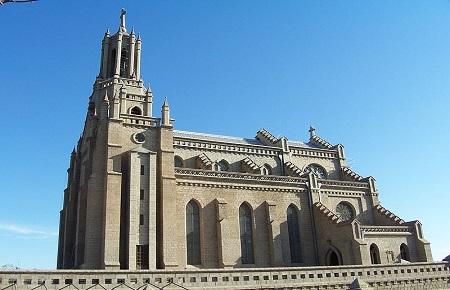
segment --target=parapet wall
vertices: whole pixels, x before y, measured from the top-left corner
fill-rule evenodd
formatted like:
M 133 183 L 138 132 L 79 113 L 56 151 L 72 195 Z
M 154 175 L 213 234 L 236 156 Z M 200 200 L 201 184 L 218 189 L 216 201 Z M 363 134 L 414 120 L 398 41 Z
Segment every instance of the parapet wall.
M 311 289 L 321 290 L 327 289 L 450 289 L 450 271 L 449 264 L 442 262 L 428 263 L 392 264 L 364 266 L 308 267 L 232 269 L 185 270 L 169 271 L 164 270 L 150 271 L 143 270 L 137 271 L 73 270 L 54 270 L 50 271 L 38 270 L 22 270 L 0 271 L 0 290 L 13 289 L 50 289 L 151 289 Z M 368 287 L 351 285 L 356 278 Z

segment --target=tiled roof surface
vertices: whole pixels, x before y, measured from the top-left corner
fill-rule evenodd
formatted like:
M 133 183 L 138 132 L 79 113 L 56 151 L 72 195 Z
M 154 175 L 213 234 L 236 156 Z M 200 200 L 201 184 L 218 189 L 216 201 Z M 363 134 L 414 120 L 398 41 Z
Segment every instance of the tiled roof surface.
M 236 144 L 252 145 L 256 145 L 265 146 L 262 142 L 254 138 L 243 138 L 231 136 L 227 136 L 211 134 L 194 132 L 178 130 L 174 130 L 174 137 L 195 139 L 208 141 L 229 143 Z M 314 148 L 318 147 L 299 141 L 288 141 L 289 146 L 297 147 Z

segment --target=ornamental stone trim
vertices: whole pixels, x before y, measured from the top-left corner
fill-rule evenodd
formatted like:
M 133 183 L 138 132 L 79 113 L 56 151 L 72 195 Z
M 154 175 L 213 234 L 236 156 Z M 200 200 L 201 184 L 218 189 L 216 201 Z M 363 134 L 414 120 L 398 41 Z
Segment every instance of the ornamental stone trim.
M 360 228 L 362 233 L 367 235 L 368 234 L 372 234 L 393 233 L 397 233 L 395 234 L 402 233 L 412 234 L 415 232 L 413 227 L 407 226 L 361 226 Z
M 314 289 L 318 290 L 331 289 L 349 290 L 356 279 L 360 280 L 373 289 L 381 290 L 394 289 L 407 289 L 411 290 L 426 289 L 448 289 L 450 285 L 450 272 L 448 264 L 441 262 L 433 262 L 431 263 L 385 264 L 363 266 L 354 265 L 326 267 L 322 266 L 312 267 L 253 268 L 228 269 L 168 270 L 124 270 L 118 271 L 96 270 L 4 270 L 0 271 L 0 289 L 17 289 L 22 290 L 40 289 L 57 290 L 64 289 L 169 289 L 215 289 L 219 290 L 256 289 Z
M 232 179 L 263 182 L 265 181 L 272 182 L 280 182 L 293 184 L 300 185 L 306 185 L 307 178 L 285 177 L 286 176 L 267 175 L 253 174 L 233 172 L 215 171 L 203 170 L 197 169 L 175 168 L 175 174 L 179 177 L 187 176 L 219 178 L 228 179 Z
M 297 193 L 306 192 L 306 189 L 294 188 L 273 187 L 267 186 L 261 186 L 239 185 L 230 184 L 208 183 L 201 182 L 183 181 L 177 181 L 177 185 L 182 186 L 206 187 L 211 188 L 237 189 L 239 190 L 260 191 L 285 192 L 293 192 Z

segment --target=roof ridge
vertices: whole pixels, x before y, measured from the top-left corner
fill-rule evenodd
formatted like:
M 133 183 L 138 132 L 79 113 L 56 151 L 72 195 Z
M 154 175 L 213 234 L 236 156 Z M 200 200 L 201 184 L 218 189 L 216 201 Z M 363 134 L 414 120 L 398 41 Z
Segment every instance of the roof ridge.
M 260 166 L 250 158 L 249 157 L 245 157 L 241 162 L 248 171 L 250 171 L 250 173 L 257 171 L 260 169 Z
M 356 181 L 363 181 L 364 177 L 358 174 L 349 167 L 345 166 L 344 165 L 341 169 L 344 174 L 348 177 Z
M 390 220 L 394 222 L 399 225 L 401 225 L 405 223 L 405 221 L 398 216 L 393 213 L 384 207 L 380 204 L 378 204 L 373 207 L 377 210 L 375 211 L 379 212 L 382 215 L 386 217 Z
M 300 168 L 290 161 L 286 161 L 288 162 L 285 162 L 285 168 L 293 175 L 297 176 L 301 176 L 303 172 Z
M 310 142 L 314 144 L 324 148 L 327 149 L 332 149 L 333 146 L 328 142 L 324 139 L 318 136 L 319 135 L 314 135 L 310 137 Z
M 197 161 L 199 161 L 201 165 L 200 167 L 207 169 L 213 168 L 212 167 L 212 162 L 210 158 L 204 153 L 202 153 L 197 156 Z
M 332 211 L 322 203 L 321 202 L 317 202 L 313 205 L 320 211 L 318 212 L 322 213 L 331 223 L 336 224 L 340 223 L 340 219 L 339 216 Z

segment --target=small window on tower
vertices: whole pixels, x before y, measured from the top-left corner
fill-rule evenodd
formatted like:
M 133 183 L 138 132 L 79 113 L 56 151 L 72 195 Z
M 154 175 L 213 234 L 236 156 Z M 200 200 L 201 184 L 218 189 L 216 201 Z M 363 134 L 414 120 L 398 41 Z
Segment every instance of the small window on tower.
M 133 107 L 130 111 L 131 114 L 136 115 L 142 115 L 142 111 L 138 106 L 134 106 L 136 107 Z
M 143 165 L 141 165 L 140 170 L 140 175 L 145 175 L 145 166 Z
M 123 48 L 121 52 L 120 75 L 122 77 L 127 77 L 128 67 L 128 60 L 129 56 L 128 55 L 128 50 L 124 49 Z
M 144 215 L 141 214 L 140 217 L 140 225 L 144 225 Z
M 140 191 L 140 200 L 144 200 L 144 191 L 142 188 Z

